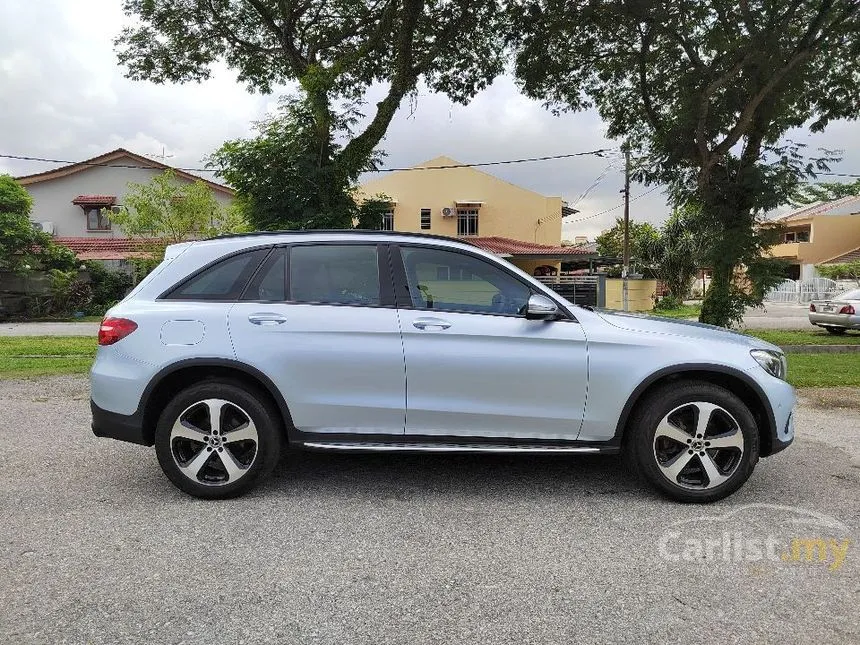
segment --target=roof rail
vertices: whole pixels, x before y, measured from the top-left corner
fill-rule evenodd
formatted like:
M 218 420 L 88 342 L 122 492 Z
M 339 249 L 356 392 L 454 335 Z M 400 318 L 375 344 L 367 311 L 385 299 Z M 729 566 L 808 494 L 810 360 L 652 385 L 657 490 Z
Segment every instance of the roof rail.
M 454 241 L 471 244 L 468 240 L 464 240 L 460 238 L 442 235 L 395 231 L 385 231 L 365 229 L 300 229 L 298 230 L 258 231 L 246 233 L 236 233 L 222 234 L 208 239 L 227 239 L 249 237 L 280 235 L 305 235 L 328 234 L 373 235 L 387 235 L 407 237 L 412 237 L 422 239 L 438 239 L 450 241 Z

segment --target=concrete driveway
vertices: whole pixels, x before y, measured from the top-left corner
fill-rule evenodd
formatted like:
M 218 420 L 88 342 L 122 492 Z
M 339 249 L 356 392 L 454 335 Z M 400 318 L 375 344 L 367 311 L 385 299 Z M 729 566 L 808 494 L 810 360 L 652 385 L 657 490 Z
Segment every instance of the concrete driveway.
M 777 303 L 765 303 L 765 307 L 757 309 L 747 309 L 743 321 L 742 328 L 753 329 L 783 329 L 794 330 L 798 329 L 810 331 L 818 329 L 808 322 L 808 305 Z
M 676 505 L 639 488 L 614 458 L 463 456 L 397 456 L 300 454 L 286 458 L 271 481 L 243 499 L 208 503 L 179 494 L 163 477 L 151 450 L 95 437 L 89 432 L 88 385 L 83 377 L 59 377 L 37 381 L 0 381 L 4 409 L 0 438 L 0 643 L 25 643 L 459 643 L 860 643 L 860 420 L 856 411 L 799 410 L 796 445 L 761 463 L 744 489 L 725 502 L 710 506 Z M 838 567 L 833 548 L 807 562 L 803 542 L 792 557 L 794 538 L 851 541 Z M 753 558 L 752 546 L 770 539 L 778 546 L 773 557 Z

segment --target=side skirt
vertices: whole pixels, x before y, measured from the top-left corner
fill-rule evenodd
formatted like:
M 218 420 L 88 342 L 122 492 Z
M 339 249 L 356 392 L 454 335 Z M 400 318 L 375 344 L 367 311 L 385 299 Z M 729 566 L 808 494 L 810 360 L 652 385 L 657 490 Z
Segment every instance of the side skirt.
M 449 437 L 430 439 L 423 437 L 405 441 L 401 436 L 390 440 L 370 440 L 314 438 L 291 443 L 292 447 L 305 450 L 339 452 L 356 452 L 451 453 L 558 454 L 616 454 L 620 451 L 619 447 L 607 444 L 582 442 L 544 442 L 506 441 Z

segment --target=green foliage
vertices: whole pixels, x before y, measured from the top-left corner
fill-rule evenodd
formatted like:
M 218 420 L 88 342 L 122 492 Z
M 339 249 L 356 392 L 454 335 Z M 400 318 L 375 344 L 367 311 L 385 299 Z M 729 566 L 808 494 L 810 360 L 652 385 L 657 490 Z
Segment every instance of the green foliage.
M 77 270 L 67 271 L 53 269 L 48 272 L 51 278 L 51 315 L 65 315 L 86 310 L 92 299 L 92 291 L 89 284 L 80 277 Z
M 313 107 L 310 100 L 291 97 L 282 100 L 277 115 L 256 124 L 257 137 L 226 142 L 209 158 L 209 166 L 218 169 L 219 175 L 237 190 L 239 207 L 256 230 L 285 230 L 319 228 L 334 229 L 351 228 L 354 220 L 362 215 L 354 197 L 354 188 L 360 172 L 374 168 L 380 155 L 371 155 L 364 165 L 341 164 L 343 149 L 337 140 L 349 137 L 353 126 L 360 116 L 355 105 L 329 116 L 331 127 L 322 136 L 317 130 Z
M 383 194 L 378 194 L 363 200 L 357 207 L 355 221 L 355 228 L 362 229 L 379 230 L 381 226 L 384 214 L 390 211 L 392 207 L 391 198 Z
M 631 263 L 641 264 L 643 257 L 643 249 L 659 237 L 659 232 L 652 224 L 645 222 L 637 222 L 630 220 L 629 225 L 629 235 Z M 623 233 L 624 227 L 623 218 L 617 218 L 612 228 L 604 231 L 595 238 L 598 253 L 602 256 L 621 259 L 623 255 Z
M 160 245 L 180 242 L 196 237 L 205 237 L 224 232 L 232 232 L 245 226 L 244 222 L 238 220 L 221 207 L 210 188 L 202 180 L 191 183 L 178 181 L 173 170 L 166 170 L 146 184 L 130 183 L 122 209 L 110 215 L 111 221 L 121 226 L 129 237 L 144 238 Z
M 56 268 L 62 270 L 71 270 L 76 264 L 75 255 L 65 247 L 54 244 L 49 235 L 35 229 L 28 217 L 32 207 L 32 199 L 25 189 L 20 186 L 10 175 L 0 175 L 0 269 L 16 271 L 38 270 Z
M 860 5 L 854 0 L 799 0 L 789 4 L 757 0 L 737 4 L 728 0 L 662 1 L 521 0 L 512 4 L 511 15 L 515 25 L 516 71 L 528 95 L 548 101 L 558 110 L 596 108 L 606 122 L 608 137 L 621 138 L 643 155 L 634 172 L 641 182 L 666 184 L 675 204 L 696 203 L 703 229 L 712 241 L 705 260 L 715 273 L 701 314 L 704 321 L 726 326 L 759 291 L 732 284 L 736 268 L 752 263 L 766 243 L 756 228 L 756 216 L 787 201 L 802 181 L 825 169 L 834 156 L 827 152 L 817 159 L 804 159 L 802 145 L 780 140 L 793 128 L 808 127 L 819 132 L 833 119 L 856 118 L 860 112 L 860 94 L 856 90 L 860 67 L 856 35 L 860 29 Z
M 465 103 L 504 70 L 501 0 L 403 0 L 399 2 L 367 2 L 363 0 L 170 0 L 124 0 L 124 10 L 131 23 L 115 41 L 120 63 L 126 67 L 129 78 L 159 83 L 200 81 L 209 77 L 214 63 L 227 64 L 250 89 L 270 94 L 275 86 L 298 84 L 306 100 L 314 135 L 308 143 L 318 153 L 315 165 L 327 176 L 334 152 L 329 146 L 337 126 L 334 106 L 359 102 L 373 83 L 385 87 L 384 97 L 376 103 L 376 112 L 358 135 L 350 137 L 337 156 L 337 168 L 332 171 L 338 186 L 366 167 L 405 96 L 416 97 L 419 81 L 457 101 Z M 332 202 L 324 211 L 336 221 L 343 219 L 342 204 Z M 313 166 L 299 181 L 306 184 L 321 175 Z M 243 150 L 226 150 L 234 157 L 241 156 Z M 257 202 L 254 207 L 262 212 L 267 206 Z
M 681 305 L 684 299 L 688 296 L 691 284 L 702 265 L 702 259 L 705 255 L 709 240 L 698 225 L 699 215 L 695 207 L 687 205 L 674 211 L 661 228 L 659 235 L 650 237 L 646 240 L 641 249 L 643 260 L 648 266 L 654 276 L 666 284 L 669 294 L 657 303 L 664 308 L 675 308 Z
M 101 315 L 125 296 L 132 286 L 132 279 L 130 275 L 122 271 L 108 270 L 101 262 L 91 261 L 85 264 L 90 277 L 90 284 L 92 295 L 91 300 L 85 311 L 89 315 Z
M 818 273 L 824 277 L 836 280 L 839 279 L 848 279 L 860 281 L 860 260 L 855 260 L 850 262 L 838 264 L 826 265 L 819 265 L 815 267 Z
M 799 186 L 791 198 L 789 203 L 797 207 L 818 202 L 827 202 L 836 200 L 844 197 L 860 195 L 860 179 L 852 183 L 831 182 L 805 183 Z

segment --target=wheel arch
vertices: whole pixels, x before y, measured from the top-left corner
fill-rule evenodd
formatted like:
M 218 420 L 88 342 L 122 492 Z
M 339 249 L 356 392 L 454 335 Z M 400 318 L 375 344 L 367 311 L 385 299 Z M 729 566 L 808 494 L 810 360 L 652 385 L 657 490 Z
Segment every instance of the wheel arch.
M 762 457 L 770 455 L 773 451 L 773 438 L 776 433 L 776 423 L 774 413 L 769 400 L 762 389 L 750 376 L 739 370 L 727 366 L 708 364 L 688 364 L 665 368 L 650 375 L 637 386 L 626 402 L 619 418 L 615 433 L 616 440 L 620 445 L 624 440 L 630 415 L 640 401 L 651 392 L 667 383 L 679 380 L 700 380 L 718 385 L 730 391 L 741 399 L 750 411 L 757 423 L 760 439 L 760 453 Z
M 290 411 L 285 399 L 270 378 L 258 369 L 235 360 L 219 358 L 194 358 L 179 361 L 164 368 L 152 378 L 143 392 L 137 413 L 141 419 L 144 440 L 151 446 L 154 442 L 155 428 L 161 411 L 174 393 L 191 383 L 197 383 L 206 379 L 227 378 L 238 381 L 259 391 L 273 402 L 280 412 L 286 438 L 288 442 L 294 428 Z

